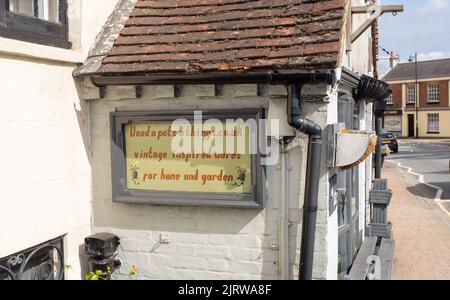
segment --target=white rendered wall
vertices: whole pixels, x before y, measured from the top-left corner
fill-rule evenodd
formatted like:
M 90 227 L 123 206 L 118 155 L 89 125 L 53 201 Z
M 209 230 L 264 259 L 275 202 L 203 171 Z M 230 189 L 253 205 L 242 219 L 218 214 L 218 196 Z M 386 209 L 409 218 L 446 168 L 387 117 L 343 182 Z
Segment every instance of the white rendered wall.
M 214 86 L 209 86 L 211 92 L 204 96 L 208 86 L 183 86 L 179 88 L 180 95 L 174 97 L 173 86 L 144 87 L 143 98 L 135 99 L 134 87 L 108 87 L 105 99 L 90 100 L 90 113 L 93 183 L 94 230 L 116 233 L 123 240 L 118 253 L 124 264 L 115 278 L 126 279 L 131 265 L 136 265 L 139 277 L 153 279 L 280 279 L 279 256 L 280 224 L 278 178 L 282 175 L 276 165 L 267 167 L 267 207 L 262 209 L 217 208 L 113 203 L 111 196 L 111 173 L 109 123 L 109 112 L 116 110 L 128 111 L 139 110 L 164 110 L 223 109 L 253 107 L 267 107 L 273 88 L 259 97 L 256 85 L 225 85 L 221 97 L 214 96 Z M 297 278 L 306 164 L 307 136 L 301 136 L 293 143 L 289 153 L 289 217 L 290 221 L 289 234 L 290 278 Z M 314 274 L 316 278 L 327 278 L 328 262 L 327 236 L 328 232 L 328 189 L 327 170 L 323 166 L 320 193 Z M 327 103 L 305 104 L 305 115 L 326 126 Z M 168 243 L 159 244 L 162 234 L 168 237 Z
M 18 41 L 12 39 L 0 38 L 0 75 L 2 84 L 0 120 L 3 136 L 3 145 L 0 151 L 0 162 L 3 171 L 0 175 L 0 210 L 2 214 L 0 221 L 0 258 L 65 234 L 65 250 L 66 264 L 73 266 L 67 273 L 67 278 L 82 278 L 79 256 L 84 237 L 90 234 L 91 206 L 91 171 L 89 157 L 88 105 L 80 99 L 78 87 L 71 75 L 76 65 L 83 61 L 97 33 L 111 12 L 117 0 L 100 1 L 69 1 L 70 38 L 73 43 L 73 49 L 69 50 Z

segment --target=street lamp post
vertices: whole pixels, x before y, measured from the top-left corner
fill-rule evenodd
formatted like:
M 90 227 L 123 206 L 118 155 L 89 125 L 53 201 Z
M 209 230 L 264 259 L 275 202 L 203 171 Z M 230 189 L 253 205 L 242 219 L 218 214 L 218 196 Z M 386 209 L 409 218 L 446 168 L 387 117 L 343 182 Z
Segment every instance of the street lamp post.
M 414 88 L 415 94 L 415 126 L 416 132 L 415 137 L 418 138 L 419 138 L 419 123 L 418 119 L 419 115 L 419 98 L 418 79 L 418 64 L 417 53 L 416 51 L 414 59 L 415 67 L 415 90 Z M 413 61 L 411 56 L 410 55 L 409 62 L 411 63 Z
M 417 51 L 415 54 L 415 97 L 416 115 L 416 138 L 419 138 L 419 120 L 418 122 L 419 114 L 418 116 L 419 110 L 419 98 L 418 79 L 418 70 Z

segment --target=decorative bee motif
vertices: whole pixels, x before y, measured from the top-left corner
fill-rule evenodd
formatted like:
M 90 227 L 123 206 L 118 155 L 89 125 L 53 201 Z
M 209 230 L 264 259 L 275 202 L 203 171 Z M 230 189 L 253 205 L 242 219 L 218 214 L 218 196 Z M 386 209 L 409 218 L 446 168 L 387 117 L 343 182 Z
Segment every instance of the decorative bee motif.
M 237 182 L 234 182 L 232 186 L 236 187 L 240 187 L 241 186 L 245 183 L 246 179 L 246 174 L 247 174 L 249 170 L 244 166 L 238 166 L 236 171 L 237 175 Z
M 139 167 L 137 162 L 134 162 L 131 167 L 130 169 L 131 173 L 131 178 L 134 184 L 139 184 Z

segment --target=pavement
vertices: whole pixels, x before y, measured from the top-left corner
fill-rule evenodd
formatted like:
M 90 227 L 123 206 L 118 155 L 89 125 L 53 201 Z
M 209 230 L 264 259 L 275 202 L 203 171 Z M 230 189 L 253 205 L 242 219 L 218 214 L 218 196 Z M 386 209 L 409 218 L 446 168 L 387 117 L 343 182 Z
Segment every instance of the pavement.
M 436 189 L 433 188 L 418 180 L 418 176 L 410 174 L 405 168 L 401 168 L 394 162 L 387 160 L 384 165 L 382 172 L 382 177 L 387 178 L 389 187 L 393 192 L 393 197 L 388 209 L 388 219 L 393 225 L 393 238 L 395 242 L 394 269 L 393 280 L 422 280 L 429 279 L 450 280 L 450 211 L 441 205 L 442 201 L 435 201 Z

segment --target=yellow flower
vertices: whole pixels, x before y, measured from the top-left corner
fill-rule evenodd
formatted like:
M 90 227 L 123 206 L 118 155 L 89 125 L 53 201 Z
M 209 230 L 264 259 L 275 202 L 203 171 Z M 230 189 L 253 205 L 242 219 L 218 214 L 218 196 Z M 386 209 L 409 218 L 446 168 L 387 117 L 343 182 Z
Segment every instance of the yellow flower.
M 137 273 L 137 269 L 135 265 L 132 265 L 130 269 L 130 275 L 135 275 Z

